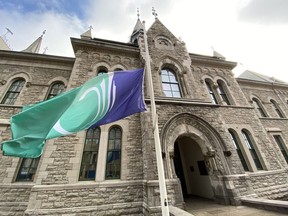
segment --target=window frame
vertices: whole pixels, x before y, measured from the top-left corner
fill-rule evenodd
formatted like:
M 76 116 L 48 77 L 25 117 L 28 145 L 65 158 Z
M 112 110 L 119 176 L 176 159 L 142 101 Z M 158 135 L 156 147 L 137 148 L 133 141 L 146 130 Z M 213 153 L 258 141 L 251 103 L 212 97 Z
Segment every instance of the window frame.
M 252 102 L 254 106 L 254 107 L 257 111 L 261 118 L 262 117 L 268 117 L 268 116 L 264 108 L 264 107 L 259 99 L 255 97 L 252 98 Z
M 79 173 L 78 181 L 92 181 L 96 179 L 97 169 L 99 150 L 101 135 L 101 131 L 100 127 L 95 127 L 97 128 L 89 128 L 86 132 L 82 154 L 82 156 Z M 88 153 L 90 160 L 89 159 L 90 162 L 93 161 L 93 163 L 84 163 L 84 159 L 85 161 L 87 157 L 84 158 L 84 156 L 88 154 L 85 153 Z M 93 150 L 92 148 L 93 144 L 93 142 L 96 142 L 97 149 Z M 90 177 L 88 176 L 92 173 L 88 173 L 91 171 L 95 171 L 94 172 L 94 176 Z M 85 150 L 85 146 L 86 148 L 89 142 L 90 146 L 90 150 Z M 93 169 L 89 169 L 90 166 L 94 166 L 94 170 Z M 94 137 L 94 134 L 99 135 Z M 83 172 L 87 172 L 84 174 L 83 176 Z M 90 136 L 91 134 L 89 133 L 92 133 L 92 136 Z M 98 143 L 97 141 L 98 139 Z M 86 166 L 86 170 L 85 168 Z M 87 168 L 88 166 L 88 170 Z
M 271 99 L 270 101 L 274 109 L 274 110 L 277 114 L 279 118 L 286 118 L 285 114 L 283 112 L 278 104 L 275 100 Z
M 205 82 L 204 80 L 206 87 L 206 88 L 208 91 L 209 96 L 212 102 L 212 104 L 219 104 L 217 96 L 213 87 L 213 82 L 209 79 L 205 79 Z
M 242 129 L 241 132 L 243 140 L 247 148 L 248 149 L 253 161 L 256 168 L 259 172 L 259 170 L 262 171 L 264 170 L 264 165 L 262 163 L 261 159 L 262 159 L 259 155 L 259 153 L 255 147 L 256 144 L 255 143 L 250 132 L 248 130 L 244 129 Z
M 240 160 L 242 166 L 245 172 L 248 171 L 246 172 L 250 171 L 248 164 L 246 160 L 248 160 L 244 157 L 247 156 L 243 154 L 242 147 L 239 141 L 238 134 L 234 131 L 232 129 L 228 129 L 228 130 L 230 137 L 232 143 L 235 148 L 236 151 Z
M 231 105 L 231 102 L 229 96 L 227 92 L 227 88 L 225 83 L 221 80 L 217 80 L 217 91 L 223 103 L 224 101 L 226 104 L 227 105 Z
M 107 148 L 105 172 L 105 180 L 121 179 L 121 171 L 122 159 L 122 155 L 123 135 L 123 131 L 121 127 L 117 125 L 114 125 L 110 127 L 108 133 Z M 112 157 L 117 156 L 118 153 L 118 162 L 116 163 L 111 163 L 109 155 L 109 153 L 112 153 Z M 118 166 L 118 170 L 111 171 L 111 167 L 114 165 L 115 168 L 115 165 Z M 114 130 L 116 130 L 115 133 L 115 139 L 113 139 L 111 138 L 113 129 Z M 116 144 L 116 140 L 119 140 L 119 148 L 115 148 Z M 119 137 L 117 138 L 117 129 L 119 133 L 120 131 L 120 140 Z M 112 145 L 114 145 L 114 148 L 110 148 L 110 144 L 113 143 Z M 111 175 L 111 172 L 115 172 L 113 173 Z M 115 174 L 116 172 L 116 176 Z
M 35 176 L 37 172 L 39 164 L 40 158 L 40 157 L 36 158 L 22 158 L 20 164 L 19 169 L 18 169 L 16 177 L 15 182 L 33 182 L 35 180 Z M 22 174 L 28 178 L 20 178 L 21 174 L 22 170 L 24 169 L 27 168 L 28 170 L 26 174 Z M 29 166 L 22 167 L 27 163 L 27 162 L 28 160 Z M 31 172 L 31 169 L 33 170 L 35 171 Z
M 173 70 L 168 67 L 163 67 L 161 70 L 161 80 L 162 90 L 165 97 L 180 98 L 182 98 L 182 95 L 179 81 L 178 80 L 177 76 L 174 70 Z M 164 86 L 166 85 L 169 86 L 169 89 L 166 90 Z M 169 80 L 167 82 L 163 77 L 165 77 Z M 163 74 L 164 72 L 164 71 L 168 74 Z M 173 90 L 173 86 L 175 88 L 176 86 L 176 91 L 174 88 Z M 180 94 L 179 95 L 177 94 L 176 96 L 176 92 Z
M 57 82 L 53 82 L 50 86 L 46 99 L 47 100 L 48 100 L 60 94 L 65 91 L 65 84 L 61 81 L 55 81 Z M 57 91 L 57 92 L 56 94 L 51 92 L 53 91 L 54 88 L 53 87 L 57 85 L 63 85 L 63 89 L 59 89 L 62 91 Z M 53 97 L 50 97 L 51 96 Z
M 275 134 L 273 135 L 274 141 L 278 146 L 280 151 L 281 151 L 282 155 L 284 158 L 287 164 L 288 164 L 288 150 L 286 145 L 281 135 L 277 134 Z
M 1 104 L 12 105 L 14 105 L 21 92 L 22 91 L 25 84 L 26 84 L 26 80 L 25 79 L 20 77 L 13 80 L 13 81 L 6 92 L 1 102 Z M 20 82 L 20 85 L 15 85 L 13 85 L 18 82 Z M 16 96 L 10 97 L 10 96 L 14 94 L 16 94 Z M 14 90 L 12 89 L 16 87 L 16 90 Z M 7 103 L 9 99 L 10 102 L 9 103 Z M 18 89 L 19 87 L 20 86 L 20 90 Z M 11 102 L 12 101 L 12 104 Z

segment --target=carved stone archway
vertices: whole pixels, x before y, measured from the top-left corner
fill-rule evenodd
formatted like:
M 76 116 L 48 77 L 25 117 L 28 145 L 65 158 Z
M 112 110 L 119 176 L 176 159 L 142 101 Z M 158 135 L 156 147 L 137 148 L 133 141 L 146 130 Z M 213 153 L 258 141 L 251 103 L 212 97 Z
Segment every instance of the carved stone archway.
M 216 130 L 208 123 L 202 119 L 194 115 L 187 113 L 183 113 L 175 116 L 168 120 L 164 126 L 161 133 L 162 149 L 166 156 L 164 160 L 165 174 L 167 179 L 176 179 L 177 177 L 174 168 L 174 164 L 173 160 L 174 154 L 174 144 L 177 139 L 181 137 L 186 137 L 190 138 L 194 142 L 198 144 L 204 157 L 207 167 L 211 184 L 214 194 L 214 199 L 225 203 L 229 203 L 227 193 L 225 182 L 220 177 L 224 175 L 229 175 L 230 171 L 223 152 L 227 150 L 224 142 Z

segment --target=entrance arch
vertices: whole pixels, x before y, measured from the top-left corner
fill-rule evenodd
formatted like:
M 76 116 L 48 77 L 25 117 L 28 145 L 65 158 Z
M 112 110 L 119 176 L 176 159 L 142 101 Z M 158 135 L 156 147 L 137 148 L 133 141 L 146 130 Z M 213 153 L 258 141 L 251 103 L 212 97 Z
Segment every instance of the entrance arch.
M 215 129 L 208 123 L 202 119 L 194 115 L 188 113 L 184 113 L 172 117 L 164 126 L 161 132 L 162 149 L 168 157 L 165 158 L 164 163 L 166 178 L 173 179 L 179 181 L 179 186 L 182 188 L 183 194 L 174 194 L 177 196 L 177 200 L 183 200 L 186 194 L 191 194 L 217 200 L 225 203 L 229 203 L 225 182 L 221 176 L 231 174 L 223 152 L 228 150 L 227 149 L 224 142 Z M 181 172 L 181 166 L 179 169 L 179 163 L 182 167 L 183 177 L 178 177 L 176 172 Z M 202 187 L 202 191 L 197 190 Z M 177 157 L 179 157 L 178 163 L 177 161 Z M 197 185 L 198 189 L 194 189 Z M 179 155 L 176 154 L 178 150 Z
M 206 163 L 207 163 L 198 144 L 192 139 L 186 136 L 181 136 L 183 137 L 178 137 L 174 144 L 174 154 L 173 161 L 176 175 L 180 181 L 183 195 L 184 198 L 189 196 L 194 195 L 205 198 L 212 199 L 214 198 L 214 194 L 212 189 L 207 167 Z

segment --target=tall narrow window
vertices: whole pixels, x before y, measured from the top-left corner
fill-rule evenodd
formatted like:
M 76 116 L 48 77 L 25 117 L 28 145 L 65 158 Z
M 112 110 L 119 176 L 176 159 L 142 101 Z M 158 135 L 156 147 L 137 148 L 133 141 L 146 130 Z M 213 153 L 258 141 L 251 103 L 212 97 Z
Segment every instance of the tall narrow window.
M 99 145 L 100 137 L 100 128 L 91 128 L 87 130 L 86 135 L 81 165 L 80 170 L 79 179 L 80 181 L 87 180 L 94 180 L 96 175 L 96 169 L 98 154 Z
M 242 131 L 243 138 L 245 142 L 245 143 L 249 150 L 254 162 L 257 169 L 259 170 L 263 170 L 263 168 L 259 158 L 256 151 L 254 147 L 250 136 L 247 131 L 243 130 Z
M 272 104 L 276 112 L 280 118 L 285 118 L 284 114 L 283 113 L 280 108 L 276 102 L 277 101 L 271 100 L 270 101 Z
M 213 104 L 218 104 L 218 102 L 216 98 L 215 94 L 212 88 L 211 83 L 206 80 L 205 83 L 209 93 L 211 99 Z
M 50 87 L 49 93 L 47 97 L 47 99 L 53 98 L 54 97 L 63 92 L 65 87 L 64 83 L 60 82 L 55 82 L 57 83 L 52 84 L 51 89 Z
M 287 164 L 288 164 L 288 154 L 286 149 L 285 146 L 284 142 L 281 136 L 279 135 L 275 135 L 273 136 L 280 149 L 281 152 L 285 159 Z
M 15 80 L 10 87 L 4 97 L 1 103 L 2 104 L 6 104 L 13 105 L 15 102 L 23 87 L 25 83 L 25 80 L 23 79 L 17 79 L 19 80 Z
M 223 87 L 223 84 L 218 81 L 217 84 L 218 84 L 218 88 L 217 89 L 219 94 L 223 101 L 224 102 L 228 105 L 232 104 L 230 103 L 227 95 Z
M 254 107 L 256 108 L 261 117 L 267 117 L 267 115 L 265 113 L 259 100 L 255 98 L 252 99 Z
M 20 168 L 17 175 L 16 181 L 33 181 L 37 168 L 39 161 L 40 158 L 23 158 L 21 164 Z
M 181 95 L 178 81 L 177 80 L 174 72 L 171 70 L 167 68 L 165 68 L 161 70 L 162 85 L 165 96 L 170 97 L 181 97 Z
M 120 179 L 121 161 L 121 154 L 122 136 L 122 132 L 120 128 L 116 126 L 115 126 L 111 128 L 109 132 L 108 143 L 107 159 L 106 164 L 106 179 Z
M 230 137 L 233 144 L 235 148 L 240 159 L 242 165 L 245 171 L 249 171 L 249 169 L 246 162 L 240 147 L 238 141 L 234 132 L 230 130 L 229 131 Z

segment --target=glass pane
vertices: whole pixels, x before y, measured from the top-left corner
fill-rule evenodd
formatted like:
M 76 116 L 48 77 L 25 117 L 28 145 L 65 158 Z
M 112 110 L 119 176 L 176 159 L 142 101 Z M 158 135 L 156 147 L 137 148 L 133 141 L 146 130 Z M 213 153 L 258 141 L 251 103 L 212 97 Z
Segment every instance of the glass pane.
M 121 149 L 121 141 L 122 140 L 119 139 L 115 140 L 115 149 Z
M 117 139 L 121 138 L 121 130 L 117 128 L 116 133 L 116 137 Z
M 161 71 L 162 75 L 168 75 L 168 73 L 166 69 L 162 69 Z
M 39 158 L 32 159 L 30 158 L 23 158 L 21 164 L 20 168 L 17 175 L 16 181 L 32 181 L 36 172 L 39 160 Z
M 179 87 L 178 84 L 171 84 L 172 90 L 173 91 L 179 91 Z
M 115 139 L 115 133 L 116 133 L 115 129 L 111 129 L 109 135 L 109 139 Z
M 114 140 L 109 140 L 108 143 L 108 150 L 113 150 L 114 148 Z
M 173 97 L 181 97 L 180 92 L 173 92 Z
M 169 73 L 170 77 L 170 82 L 173 83 L 177 83 L 175 76 L 173 73 Z
M 170 82 L 169 77 L 167 75 L 163 75 L 162 73 L 162 82 Z
M 170 91 L 171 89 L 171 88 L 170 84 L 163 83 L 162 86 L 163 86 L 163 90 L 166 91 Z
M 171 91 L 164 91 L 165 96 L 170 97 L 172 97 L 173 96 Z

